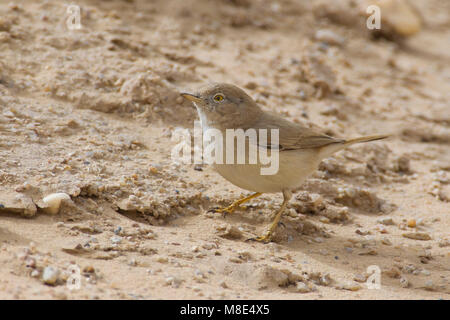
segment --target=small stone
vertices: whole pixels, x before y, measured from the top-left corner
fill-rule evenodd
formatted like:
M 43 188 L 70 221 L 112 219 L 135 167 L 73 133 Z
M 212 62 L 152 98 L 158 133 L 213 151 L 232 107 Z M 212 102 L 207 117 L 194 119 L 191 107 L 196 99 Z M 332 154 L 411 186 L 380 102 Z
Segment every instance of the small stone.
M 421 232 L 413 232 L 411 233 L 406 233 L 402 234 L 403 237 L 416 240 L 422 240 L 424 241 L 431 240 L 431 236 L 429 234 Z
M 361 274 L 356 274 L 355 276 L 354 274 L 353 280 L 357 282 L 364 283 L 362 282 L 366 282 L 367 278 L 365 275 Z
M 425 269 L 424 269 L 420 272 L 424 275 L 427 276 L 431 275 L 430 271 L 429 271 Z
M 118 236 L 114 236 L 110 238 L 111 242 L 114 244 L 118 244 L 122 242 L 122 237 Z
M 387 233 L 387 230 L 385 226 L 381 224 L 377 225 L 375 227 L 376 231 L 377 230 L 381 233 L 385 233 L 383 234 Z
M 306 293 L 311 292 L 311 288 L 309 288 L 309 286 L 302 282 L 297 282 L 296 287 L 297 292 L 302 293 Z
M 150 172 L 148 173 L 154 174 L 158 174 L 158 169 L 156 167 L 152 166 L 150 166 L 148 170 Z
M 46 284 L 50 285 L 54 285 L 57 283 L 59 276 L 60 272 L 59 271 L 56 267 L 48 266 L 49 267 L 45 267 L 42 274 L 42 281 Z
M 370 235 L 371 233 L 371 232 L 367 230 L 363 230 L 357 229 L 355 231 L 356 234 L 364 236 L 366 235 Z
M 408 288 L 409 286 L 409 282 L 407 278 L 403 277 L 401 277 L 400 280 L 400 286 L 403 288 Z
M 344 38 L 331 30 L 323 29 L 321 29 L 316 31 L 315 35 L 315 39 L 322 42 L 325 42 L 331 45 L 336 45 L 340 46 L 344 44 Z
M 326 217 L 320 217 L 319 221 L 323 223 L 330 223 L 330 219 Z
M 357 291 L 361 289 L 362 288 L 359 284 L 352 282 L 346 282 L 348 283 L 341 284 L 336 287 L 339 289 L 340 289 L 352 291 Z
M 384 274 L 391 278 L 399 278 L 401 276 L 401 272 L 400 269 L 395 266 L 394 265 L 391 269 L 384 271 L 383 270 L 383 275 Z
M 315 239 L 314 237 L 314 241 L 317 243 L 322 243 L 323 241 L 324 240 L 320 237 L 316 237 Z
M 137 262 L 135 258 L 133 258 L 129 260 L 128 265 L 133 266 L 137 266 Z
M 402 268 L 404 272 L 410 273 L 414 273 L 417 269 L 414 265 L 410 264 L 407 265 Z
M 269 266 L 265 266 L 257 269 L 252 274 L 249 280 L 252 285 L 258 289 L 261 289 L 271 287 L 273 288 L 285 286 L 289 284 L 289 275 L 281 270 Z
M 444 240 L 439 241 L 438 246 L 442 248 L 443 247 L 445 247 L 450 246 L 450 241 L 448 239 L 444 239 Z
M 328 273 L 320 277 L 319 282 L 319 284 L 323 286 L 327 286 L 331 285 L 333 281 L 330 275 Z
M 377 222 L 384 225 L 393 225 L 395 224 L 392 218 L 386 217 L 380 219 L 378 219 Z
M 407 226 L 410 228 L 415 228 L 416 226 L 416 220 L 414 219 L 410 219 L 409 221 L 408 219 Z
M 170 285 L 175 288 L 179 288 L 180 285 L 182 281 L 176 277 L 170 276 L 165 279 L 165 281 L 166 285 Z
M 83 273 L 95 273 L 95 268 L 91 265 L 89 265 L 83 268 Z
M 228 239 L 240 239 L 243 235 L 241 230 L 235 226 L 231 225 L 228 225 L 224 228 L 217 228 L 217 229 L 219 232 L 219 236 Z
M 31 277 L 35 278 L 39 277 L 40 273 L 39 271 L 35 269 L 35 270 L 32 271 L 30 275 Z
M 69 200 L 71 199 L 69 195 L 65 193 L 55 193 L 47 196 L 42 199 L 42 200 L 45 204 L 47 207 L 43 208 L 45 212 L 49 213 L 54 215 L 58 213 L 61 205 L 61 201 L 64 200 Z
M 381 20 L 382 28 L 381 30 L 389 34 L 394 34 L 403 37 L 411 36 L 419 32 L 422 28 L 423 20 L 416 9 L 406 0 L 385 0 L 381 1 L 379 0 L 374 2 L 382 13 Z
M 36 266 L 36 260 L 33 258 L 27 258 L 25 262 L 26 266 L 31 268 L 35 268 Z
M 166 263 L 168 262 L 168 258 L 166 257 L 159 256 L 155 258 L 155 261 L 161 263 Z
M 434 284 L 432 280 L 429 280 L 425 282 L 425 286 L 424 286 L 426 290 L 431 290 L 429 291 L 435 290 L 435 288 Z

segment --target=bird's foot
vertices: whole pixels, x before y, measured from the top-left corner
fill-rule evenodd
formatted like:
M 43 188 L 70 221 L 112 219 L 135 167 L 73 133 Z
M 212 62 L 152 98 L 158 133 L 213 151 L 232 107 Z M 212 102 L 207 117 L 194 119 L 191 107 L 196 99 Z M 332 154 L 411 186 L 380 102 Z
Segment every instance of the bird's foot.
M 218 213 L 222 213 L 223 216 L 225 216 L 232 213 L 237 209 L 242 207 L 238 204 L 231 204 L 230 206 L 221 208 L 217 207 L 216 208 L 212 208 L 207 212 Z
M 246 202 L 261 195 L 261 193 L 257 192 L 253 194 L 244 198 L 234 201 L 230 206 L 222 208 L 215 208 L 208 210 L 208 212 L 221 213 L 222 213 L 224 217 L 226 214 L 234 212 L 237 208 L 241 208 L 245 209 L 249 207 L 242 207 L 241 205 Z
M 265 235 L 252 238 L 247 239 L 247 241 L 255 241 L 263 243 L 268 243 L 272 241 L 272 234 L 271 232 L 267 232 Z

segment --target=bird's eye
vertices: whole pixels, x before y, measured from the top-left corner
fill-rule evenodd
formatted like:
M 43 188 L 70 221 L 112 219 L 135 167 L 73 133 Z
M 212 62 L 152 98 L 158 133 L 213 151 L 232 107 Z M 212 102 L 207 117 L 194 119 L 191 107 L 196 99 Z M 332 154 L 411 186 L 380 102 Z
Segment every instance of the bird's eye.
M 216 102 L 220 102 L 224 100 L 224 96 L 221 94 L 216 94 L 213 98 Z

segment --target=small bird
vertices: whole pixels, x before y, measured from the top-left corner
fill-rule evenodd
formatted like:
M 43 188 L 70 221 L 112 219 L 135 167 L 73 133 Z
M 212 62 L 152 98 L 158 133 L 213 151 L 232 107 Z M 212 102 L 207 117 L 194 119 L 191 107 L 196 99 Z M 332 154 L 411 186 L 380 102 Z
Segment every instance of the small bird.
M 300 187 L 307 177 L 317 169 L 320 162 L 334 153 L 356 143 L 373 141 L 387 138 L 387 135 L 375 135 L 346 140 L 332 137 L 300 124 L 291 122 L 277 115 L 263 111 L 251 97 L 235 85 L 223 83 L 212 83 L 202 88 L 196 93 L 180 93 L 183 97 L 193 102 L 197 110 L 201 123 L 203 132 L 211 128 L 218 130 L 226 137 L 226 129 L 240 129 L 244 130 L 253 129 L 257 132 L 261 129 L 266 129 L 269 133 L 270 129 L 278 129 L 279 136 L 277 146 L 269 138 L 267 143 L 256 147 L 265 148 L 267 152 L 277 152 L 279 163 L 278 171 L 271 175 L 262 175 L 260 170 L 264 165 L 258 160 L 256 164 L 249 164 L 247 153 L 245 163 L 214 163 L 213 167 L 222 177 L 238 187 L 255 192 L 251 195 L 236 201 L 227 207 L 213 210 L 222 213 L 231 213 L 242 204 L 265 193 L 274 193 L 281 192 L 283 196 L 283 201 L 265 235 L 250 239 L 262 242 L 270 242 L 273 234 L 292 195 L 292 191 Z M 234 150 L 228 150 L 224 147 L 224 158 L 228 152 L 236 152 L 236 146 Z M 247 152 L 250 147 L 246 146 Z

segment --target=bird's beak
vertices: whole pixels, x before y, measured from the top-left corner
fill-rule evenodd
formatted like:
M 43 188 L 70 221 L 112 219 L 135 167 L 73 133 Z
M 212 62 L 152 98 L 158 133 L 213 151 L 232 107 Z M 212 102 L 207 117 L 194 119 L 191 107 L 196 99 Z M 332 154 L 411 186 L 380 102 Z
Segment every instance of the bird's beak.
M 195 95 L 188 93 L 181 93 L 181 96 L 193 102 L 197 102 L 198 103 L 202 101 L 202 99 Z

